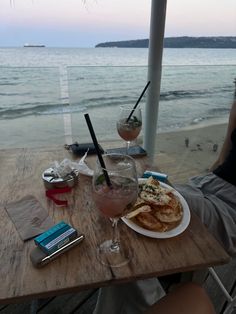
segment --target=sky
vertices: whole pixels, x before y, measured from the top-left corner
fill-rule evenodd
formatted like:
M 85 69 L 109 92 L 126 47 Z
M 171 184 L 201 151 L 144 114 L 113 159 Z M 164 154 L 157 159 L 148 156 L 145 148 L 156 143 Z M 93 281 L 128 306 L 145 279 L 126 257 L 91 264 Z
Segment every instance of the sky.
M 0 47 L 14 47 L 21 46 L 26 43 L 37 44 L 44 44 L 48 47 L 93 47 L 100 42 L 126 40 L 139 39 L 148 38 L 149 34 L 150 12 L 151 8 L 151 0 L 0 0 Z M 236 36 L 236 0 L 167 0 L 167 9 L 165 33 L 165 37 L 180 36 Z

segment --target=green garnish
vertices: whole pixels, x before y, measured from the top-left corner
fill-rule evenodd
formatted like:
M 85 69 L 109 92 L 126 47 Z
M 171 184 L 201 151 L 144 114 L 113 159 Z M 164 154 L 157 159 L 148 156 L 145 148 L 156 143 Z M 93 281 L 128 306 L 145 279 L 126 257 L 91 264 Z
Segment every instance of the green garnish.
M 96 185 L 103 184 L 104 180 L 105 182 L 105 178 L 104 174 L 101 174 L 101 175 L 97 177 L 96 181 Z

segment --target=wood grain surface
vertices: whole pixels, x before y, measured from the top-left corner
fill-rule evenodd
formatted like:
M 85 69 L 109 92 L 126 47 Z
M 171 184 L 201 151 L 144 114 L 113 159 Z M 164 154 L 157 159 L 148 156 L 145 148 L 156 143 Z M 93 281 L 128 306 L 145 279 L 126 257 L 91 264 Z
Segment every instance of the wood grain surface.
M 206 266 L 223 264 L 229 261 L 229 257 L 218 243 L 200 222 L 196 216 L 192 214 L 190 224 L 186 231 L 176 237 L 169 239 L 152 239 L 136 233 L 120 221 L 119 226 L 121 238 L 133 250 L 133 259 L 128 265 L 118 268 L 105 267 L 96 260 L 96 248 L 100 242 L 110 237 L 111 231 L 110 221 L 100 215 L 96 209 L 92 196 L 91 178 L 83 175 L 79 175 L 79 184 L 70 192 L 57 197 L 68 200 L 68 207 L 58 207 L 50 200 L 46 198 L 42 175 L 43 171 L 49 167 L 54 160 L 61 161 L 65 158 L 71 157 L 67 151 L 57 147 L 49 149 L 32 149 L 0 150 L 0 171 L 1 177 L 0 193 L 1 197 L 0 214 L 0 303 L 7 303 L 28 299 L 56 295 L 139 279 L 204 268 Z M 18 200 L 27 195 L 34 195 L 56 223 L 62 220 L 70 224 L 85 234 L 85 240 L 78 246 L 64 254 L 41 269 L 37 269 L 32 266 L 29 256 L 31 251 L 35 246 L 33 240 L 24 243 L 20 238 L 16 229 L 4 208 L 4 204 Z M 141 175 L 143 169 L 147 169 L 149 160 L 145 157 L 137 159 L 138 174 Z M 94 167 L 95 157 L 89 157 L 87 161 L 90 168 Z

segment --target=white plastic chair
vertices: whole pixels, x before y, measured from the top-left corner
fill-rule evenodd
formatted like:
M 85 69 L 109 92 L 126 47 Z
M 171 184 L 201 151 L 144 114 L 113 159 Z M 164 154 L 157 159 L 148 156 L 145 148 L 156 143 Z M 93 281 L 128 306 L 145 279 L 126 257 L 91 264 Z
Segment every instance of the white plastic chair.
M 215 270 L 211 267 L 208 268 L 209 272 L 218 285 L 221 290 L 225 296 L 227 300 L 227 305 L 225 310 L 224 310 L 223 314 L 231 314 L 234 309 L 235 307 L 236 309 L 236 296 L 232 297 L 223 284 L 220 279 Z

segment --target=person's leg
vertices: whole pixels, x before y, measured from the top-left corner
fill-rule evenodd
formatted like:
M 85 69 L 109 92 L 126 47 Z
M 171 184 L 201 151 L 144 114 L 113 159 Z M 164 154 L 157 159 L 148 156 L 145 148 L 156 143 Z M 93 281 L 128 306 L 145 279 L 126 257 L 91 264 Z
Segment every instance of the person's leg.
M 169 293 L 155 304 L 149 308 L 145 314 L 204 314 L 216 314 L 216 313 L 210 299 L 204 289 L 200 286 L 196 284 L 192 283 L 187 283 L 176 288 L 176 289 Z
M 236 230 L 235 226 L 236 222 L 236 187 L 219 178 L 213 174 L 209 174 L 207 175 L 190 179 L 190 184 L 180 184 L 174 186 L 186 200 L 191 210 L 195 212 L 208 229 L 224 247 L 230 255 L 234 256 L 236 253 Z
M 157 278 L 154 278 L 151 279 L 141 280 L 135 282 L 124 284 L 111 286 L 100 288 L 97 303 L 93 314 L 137 314 L 142 313 L 150 306 L 156 302 L 165 295 L 165 293 Z

